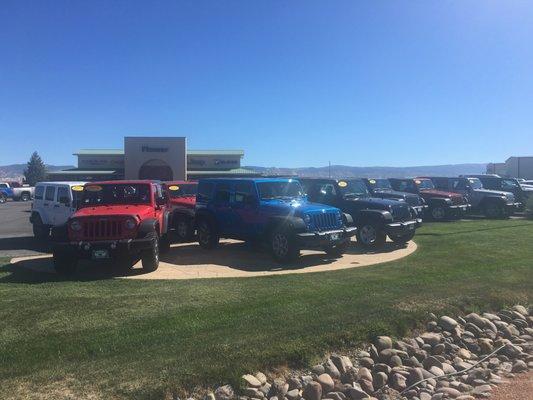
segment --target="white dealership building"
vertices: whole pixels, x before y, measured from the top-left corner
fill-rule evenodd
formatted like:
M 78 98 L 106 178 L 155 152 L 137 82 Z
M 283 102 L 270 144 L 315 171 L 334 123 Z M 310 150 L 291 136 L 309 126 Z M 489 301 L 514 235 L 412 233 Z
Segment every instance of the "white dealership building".
M 85 181 L 127 179 L 144 179 L 177 180 L 198 179 L 204 177 L 241 177 L 258 176 L 256 172 L 241 167 L 241 161 L 244 155 L 243 150 L 188 150 L 186 137 L 124 137 L 124 149 L 85 149 L 77 150 L 74 154 L 78 159 L 77 168 L 48 172 L 48 179 L 57 181 L 78 180 Z

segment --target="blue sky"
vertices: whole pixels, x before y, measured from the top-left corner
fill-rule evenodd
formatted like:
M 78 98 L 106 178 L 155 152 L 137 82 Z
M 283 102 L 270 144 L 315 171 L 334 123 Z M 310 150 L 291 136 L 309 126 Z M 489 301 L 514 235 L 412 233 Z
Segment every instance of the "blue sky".
M 500 161 L 511 155 L 533 155 L 533 3 L 525 1 L 254 1 L 45 1 L 3 0 L 0 12 L 0 165 L 26 161 L 33 150 L 37 150 L 47 163 L 72 164 L 75 160 L 71 153 L 78 148 L 122 148 L 124 135 L 187 136 L 189 149 L 244 149 L 246 165 L 279 166 L 322 166 L 328 163 L 363 166 L 385 165 L 394 166 Z

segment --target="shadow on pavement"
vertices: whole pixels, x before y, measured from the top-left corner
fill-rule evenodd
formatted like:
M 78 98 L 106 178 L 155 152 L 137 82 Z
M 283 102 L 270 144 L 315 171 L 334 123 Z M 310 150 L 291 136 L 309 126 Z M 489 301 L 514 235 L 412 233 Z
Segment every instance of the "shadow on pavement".
M 161 254 L 161 261 L 179 267 L 209 265 L 215 267 L 227 267 L 238 270 L 254 272 L 269 271 L 296 270 L 309 267 L 329 264 L 338 260 L 321 251 L 303 251 L 301 256 L 296 262 L 288 264 L 277 263 L 266 249 L 258 248 L 243 242 L 233 241 L 224 241 L 216 248 L 212 250 L 204 250 L 199 245 L 194 243 L 174 245 L 167 254 Z M 138 262 L 133 269 L 118 269 L 114 261 L 102 262 L 93 262 L 86 260 L 81 260 L 78 264 L 76 273 L 70 276 L 61 276 L 54 271 L 52 256 L 46 255 L 30 259 L 25 259 L 0 267 L 0 273 L 10 273 L 0 278 L 0 283 L 36 283 L 70 281 L 91 281 L 139 275 L 145 274 Z M 383 248 L 373 251 L 363 249 L 353 242 L 345 255 L 357 255 L 389 253 L 407 246 L 399 245 L 392 242 L 386 242 Z M 347 259 L 346 264 L 359 264 L 359 262 Z
M 302 251 L 302 256 L 292 263 L 284 264 L 276 262 L 268 251 L 264 248 L 250 245 L 244 242 L 230 241 L 232 242 L 221 242 L 217 248 L 210 250 L 203 250 L 198 244 L 190 243 L 172 247 L 168 253 L 161 256 L 161 261 L 178 266 L 215 265 L 249 272 L 268 271 L 296 270 L 309 267 L 329 264 L 338 259 L 328 255 L 322 251 Z M 359 247 L 353 241 L 345 255 L 386 254 L 405 247 L 407 245 L 398 245 L 392 242 L 388 242 L 378 250 L 369 250 Z M 356 261 L 349 264 L 358 264 Z
M 33 255 L 36 253 L 49 253 L 51 250 L 50 242 L 42 239 L 37 239 L 32 236 L 21 236 L 23 237 L 0 238 L 0 256 L 8 256 L 14 254 L 17 256 L 28 255 Z

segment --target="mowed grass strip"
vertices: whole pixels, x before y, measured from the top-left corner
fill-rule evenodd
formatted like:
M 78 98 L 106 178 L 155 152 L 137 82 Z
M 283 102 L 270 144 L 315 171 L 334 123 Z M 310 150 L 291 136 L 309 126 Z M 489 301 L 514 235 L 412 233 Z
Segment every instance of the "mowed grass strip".
M 377 334 L 403 335 L 423 322 L 428 312 L 455 314 L 472 310 L 493 309 L 516 303 L 530 303 L 533 296 L 533 222 L 521 220 L 493 221 L 479 220 L 425 225 L 417 234 L 418 251 L 409 257 L 391 263 L 334 272 L 263 277 L 259 278 L 177 281 L 147 281 L 116 279 L 89 281 L 46 281 L 51 277 L 5 266 L 0 269 L 0 398 L 14 398 L 72 393 L 80 397 L 159 398 L 165 392 L 226 383 L 236 384 L 241 373 L 286 366 L 299 367 L 310 365 L 326 352 L 355 346 Z

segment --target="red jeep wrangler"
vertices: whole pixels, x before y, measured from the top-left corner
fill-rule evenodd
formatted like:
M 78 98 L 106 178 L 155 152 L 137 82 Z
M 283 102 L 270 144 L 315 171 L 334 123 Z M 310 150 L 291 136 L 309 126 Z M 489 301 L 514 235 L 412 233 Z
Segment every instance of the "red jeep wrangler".
M 111 181 L 87 183 L 84 188 L 78 210 L 70 217 L 66 224 L 53 230 L 53 258 L 56 271 L 65 274 L 74 273 L 78 259 L 111 260 L 119 267 L 128 268 L 140 257 L 143 269 L 148 272 L 156 270 L 159 264 L 159 251 L 168 250 L 170 243 L 167 232 L 171 215 L 171 210 L 168 195 L 160 183 L 147 180 L 138 180 L 134 181 Z
M 194 219 L 195 213 L 196 195 L 198 187 L 198 182 L 194 181 L 171 181 L 165 183 L 167 189 L 169 194 L 172 207 L 172 220 L 171 225 L 177 238 L 183 242 L 191 241 L 193 238 L 195 230 L 195 224 Z

